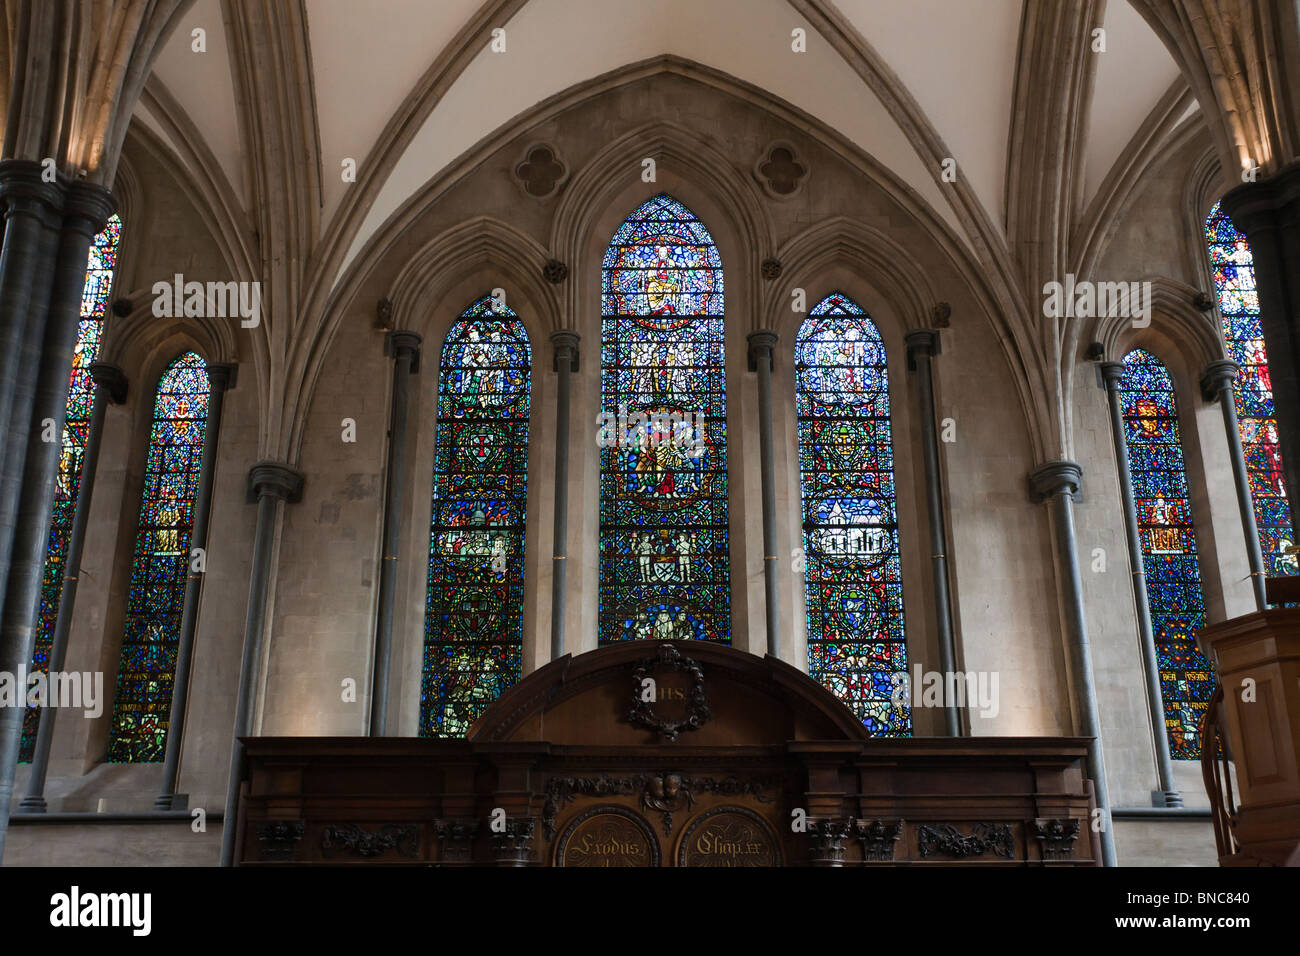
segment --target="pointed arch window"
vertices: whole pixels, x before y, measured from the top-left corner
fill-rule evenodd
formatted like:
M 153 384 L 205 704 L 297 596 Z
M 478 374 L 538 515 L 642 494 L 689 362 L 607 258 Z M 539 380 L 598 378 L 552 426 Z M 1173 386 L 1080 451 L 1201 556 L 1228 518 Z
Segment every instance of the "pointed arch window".
M 192 350 L 177 357 L 160 376 L 156 392 L 128 595 L 108 756 L 109 762 L 158 762 L 164 758 L 187 574 L 190 562 L 189 546 L 207 419 L 210 385 L 206 362 Z
M 1206 220 L 1205 233 L 1229 357 L 1242 367 L 1235 389 L 1235 403 L 1266 574 L 1273 575 L 1293 575 L 1299 572 L 1296 555 L 1285 553 L 1295 540 L 1292 512 L 1285 485 L 1269 367 L 1261 325 L 1252 254 L 1245 235 L 1239 232 L 1217 202 Z
M 1193 519 L 1173 383 L 1164 365 L 1147 350 L 1133 349 L 1124 358 L 1119 390 L 1143 562 L 1145 584 L 1160 675 L 1165 726 L 1173 759 L 1197 759 L 1200 755 L 1199 723 L 1214 689 L 1214 671 L 1195 645 L 1194 634 L 1205 624 L 1205 610 Z
M 615 232 L 603 259 L 602 308 L 602 453 L 601 457 L 599 643 L 636 639 L 696 639 L 730 643 L 730 594 L 726 463 L 723 270 L 716 244 L 704 224 L 678 200 L 662 193 L 639 205 Z
M 514 312 L 487 295 L 470 306 L 448 332 L 441 354 L 424 654 L 422 673 L 420 735 L 445 738 L 464 736 L 473 720 L 522 674 L 524 543 L 532 356 L 526 329 Z
M 62 596 L 70 536 L 79 494 L 82 459 L 94 402 L 95 386 L 89 372 L 90 365 L 98 358 L 108 300 L 116 268 L 122 225 L 120 217 L 114 214 L 91 243 L 75 348 L 55 483 L 53 504 L 35 630 L 34 650 L 30 672 L 47 672 L 55 625 Z M 26 762 L 32 759 L 40 712 L 30 707 L 24 714 L 19 760 Z
M 816 304 L 802 324 L 795 342 L 796 395 L 803 524 L 809 673 L 848 705 L 876 736 L 910 736 L 910 709 L 891 702 L 898 675 L 906 675 L 907 666 L 887 362 L 881 334 L 863 309 L 849 297 L 837 291 Z

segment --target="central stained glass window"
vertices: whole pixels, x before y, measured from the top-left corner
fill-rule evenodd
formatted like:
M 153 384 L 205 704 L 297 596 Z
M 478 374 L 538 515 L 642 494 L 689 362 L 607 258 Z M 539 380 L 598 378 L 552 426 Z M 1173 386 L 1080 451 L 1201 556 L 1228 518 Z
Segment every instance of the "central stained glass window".
M 209 378 L 204 360 L 192 351 L 180 355 L 165 371 L 158 382 L 136 537 L 108 755 L 109 762 L 156 762 L 164 759 L 186 581 L 190 561 L 189 546 L 208 412 Z
M 1197 759 L 1200 755 L 1199 723 L 1215 687 L 1212 668 L 1196 647 L 1194 635 L 1205 623 L 1205 610 L 1173 383 L 1164 365 L 1151 353 L 1137 348 L 1125 355 L 1119 388 L 1143 560 L 1145 583 L 1160 674 L 1164 719 L 1173 759 Z
M 1285 485 L 1282 456 L 1274 411 L 1272 385 L 1261 325 L 1252 254 L 1245 236 L 1239 232 L 1217 203 L 1208 217 L 1205 230 L 1229 357 L 1242 367 L 1235 388 L 1235 403 L 1265 570 L 1268 575 L 1284 576 L 1298 574 L 1297 555 L 1286 553 L 1294 541 L 1292 514 Z
M 522 675 L 524 543 L 531 375 L 530 347 L 525 327 L 513 311 L 486 295 L 470 306 L 448 332 L 441 357 L 424 654 L 422 670 L 420 735 L 436 737 L 462 737 L 482 711 Z
M 40 595 L 33 657 L 29 673 L 48 672 L 54 630 L 62 596 L 71 531 L 79 494 L 83 453 L 89 430 L 96 388 L 88 368 L 97 359 L 102 338 L 107 302 L 113 280 L 122 226 L 120 218 L 114 214 L 91 243 L 72 365 L 54 492 L 54 498 Z M 20 762 L 28 762 L 32 759 L 39 722 L 39 711 L 33 707 L 25 711 L 21 739 Z
M 875 736 L 910 736 L 910 707 L 892 702 L 895 687 L 905 686 L 907 667 L 886 354 L 878 329 L 860 306 L 842 293 L 833 293 L 816 305 L 801 326 L 795 342 L 796 395 L 803 516 L 809 672 L 853 710 Z
M 603 259 L 602 330 L 602 394 L 604 422 L 601 445 L 599 641 L 690 639 L 730 643 L 730 609 L 725 414 L 723 273 L 719 253 L 709 231 L 689 209 L 663 193 L 641 204 L 616 231 Z

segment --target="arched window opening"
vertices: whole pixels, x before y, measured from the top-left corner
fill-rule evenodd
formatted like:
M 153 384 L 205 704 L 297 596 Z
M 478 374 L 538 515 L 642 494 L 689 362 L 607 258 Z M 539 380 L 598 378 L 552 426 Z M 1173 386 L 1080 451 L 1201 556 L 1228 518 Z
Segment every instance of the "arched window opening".
M 1199 723 L 1214 689 L 1214 671 L 1196 647 L 1194 634 L 1205 624 L 1205 610 L 1193 519 L 1173 383 L 1164 365 L 1152 353 L 1137 348 L 1125 355 L 1119 389 L 1142 554 L 1146 590 L 1159 669 L 1166 731 L 1173 759 L 1197 759 L 1200 755 Z
M 531 381 L 531 355 L 527 332 L 514 312 L 486 295 L 468 308 L 449 331 L 441 353 L 424 653 L 422 669 L 420 735 L 443 738 L 464 736 L 473 720 L 522 674 L 524 546 Z
M 157 385 L 130 579 L 108 756 L 110 762 L 157 762 L 164 759 L 187 574 L 191 563 L 189 548 L 207 419 L 210 386 L 206 362 L 195 352 L 186 352 L 173 361 L 163 373 Z
M 723 272 L 717 247 L 703 223 L 680 202 L 663 193 L 641 204 L 615 232 L 603 260 L 600 544 L 599 643 L 644 639 L 693 639 L 731 642 L 725 415 Z
M 29 673 L 47 673 L 55 626 L 62 597 L 69 542 L 80 489 L 82 461 L 94 402 L 95 386 L 89 372 L 90 365 L 98 358 L 107 306 L 116 267 L 122 224 L 120 217 L 114 214 L 91 243 L 73 360 L 54 491 L 54 496 L 35 632 L 34 652 Z M 19 760 L 25 762 L 32 760 L 40 711 L 29 707 L 24 715 Z
M 1261 325 L 1252 254 L 1245 235 L 1239 232 L 1217 202 L 1206 221 L 1205 231 L 1229 358 L 1242 367 L 1235 389 L 1235 403 L 1266 574 L 1291 576 L 1300 572 L 1296 555 L 1286 553 L 1295 540 L 1292 514 L 1285 484 L 1269 368 Z
M 839 697 L 878 736 L 910 736 L 910 707 L 894 703 L 895 688 L 906 686 L 907 660 L 886 354 L 878 329 L 860 306 L 842 293 L 832 293 L 814 307 L 799 329 L 795 345 L 796 396 L 803 525 L 809 673 Z

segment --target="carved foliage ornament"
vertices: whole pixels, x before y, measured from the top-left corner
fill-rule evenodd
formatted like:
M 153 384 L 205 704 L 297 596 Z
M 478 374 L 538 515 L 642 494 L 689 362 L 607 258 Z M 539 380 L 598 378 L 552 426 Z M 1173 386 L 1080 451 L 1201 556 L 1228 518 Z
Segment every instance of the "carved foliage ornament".
M 296 844 L 302 839 L 305 829 L 305 821 L 272 821 L 259 823 L 256 828 L 256 834 L 261 846 L 261 857 L 268 860 L 289 859 L 293 857 Z
M 347 850 L 361 857 L 374 857 L 394 849 L 403 857 L 416 858 L 418 849 L 418 827 L 414 824 L 385 824 L 372 833 L 355 823 L 328 825 L 323 828 L 321 843 L 322 854 L 329 858 L 335 850 Z
M 638 663 L 633 672 L 632 706 L 626 718 L 630 724 L 656 732 L 666 741 L 675 741 L 682 730 L 698 730 L 712 716 L 707 702 L 702 671 L 697 662 L 682 655 L 672 643 L 662 643 L 656 656 Z M 685 675 L 689 687 L 678 687 L 670 678 L 674 675 Z
M 1057 818 L 1034 821 L 1035 837 L 1041 842 L 1043 859 L 1067 859 L 1072 856 L 1074 845 L 1080 833 L 1080 820 L 1076 818 L 1062 820 Z
M 979 823 L 974 825 L 969 835 L 962 835 L 954 826 L 946 824 L 922 825 L 917 827 L 918 849 L 922 857 L 938 854 L 960 858 L 980 856 L 990 853 L 1009 859 L 1013 858 L 1015 842 L 1010 826 L 1006 824 Z

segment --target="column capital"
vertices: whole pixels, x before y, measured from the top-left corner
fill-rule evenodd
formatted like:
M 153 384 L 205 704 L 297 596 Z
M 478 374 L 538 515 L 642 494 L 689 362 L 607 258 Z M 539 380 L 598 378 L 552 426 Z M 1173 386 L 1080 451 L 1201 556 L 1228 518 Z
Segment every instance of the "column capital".
M 60 219 L 67 193 L 66 180 L 60 178 L 54 182 L 46 182 L 43 177 L 41 164 L 31 160 L 10 159 L 0 162 L 0 202 L 5 205 L 5 217 L 16 211 L 39 217 L 51 228 L 61 225 Z
M 553 350 L 553 370 L 558 372 L 562 363 L 567 360 L 569 364 L 569 370 L 575 373 L 579 371 L 579 358 L 580 334 L 574 330 L 562 329 L 551 332 L 549 337 Z
M 227 391 L 233 389 L 237 382 L 237 375 L 238 365 L 234 363 L 212 363 L 208 365 L 209 387 L 214 391 Z
M 764 359 L 768 364 L 769 369 L 774 368 L 774 348 L 779 342 L 779 335 L 774 331 L 766 329 L 761 329 L 750 333 L 747 337 L 748 349 L 748 371 L 757 371 L 759 359 Z
M 305 479 L 301 472 L 284 463 L 272 461 L 261 461 L 251 467 L 248 477 L 248 503 L 255 503 L 263 497 L 268 495 L 281 498 L 290 503 L 294 503 L 300 500 Z
M 76 179 L 68 185 L 64 209 L 65 221 L 80 225 L 90 237 L 103 230 L 108 220 L 117 210 L 117 201 L 108 189 L 98 184 Z
M 384 354 L 396 360 L 408 359 L 410 363 L 410 371 L 413 375 L 419 372 L 422 338 L 418 333 L 411 331 L 396 330 L 385 333 L 384 343 Z
M 915 371 L 917 355 L 931 358 L 941 353 L 941 343 L 939 331 L 935 329 L 917 329 L 907 332 L 905 339 L 908 371 Z
M 1245 183 L 1234 188 L 1221 198 L 1222 207 L 1232 219 L 1235 226 L 1249 236 L 1255 228 L 1268 225 L 1276 213 L 1289 206 L 1300 204 L 1300 161 L 1285 167 L 1273 176 L 1254 182 Z
M 1044 463 L 1029 474 L 1028 479 L 1031 497 L 1037 502 L 1041 502 L 1059 494 L 1067 494 L 1075 501 L 1080 501 L 1082 470 L 1080 464 L 1067 460 L 1057 460 Z
M 1112 361 L 1098 363 L 1099 372 L 1105 387 L 1109 390 L 1116 390 L 1124 373 L 1124 366 L 1122 362 Z
M 1242 368 L 1239 364 L 1231 360 L 1224 359 L 1211 362 L 1207 364 L 1200 380 L 1200 386 L 1203 399 L 1208 402 L 1216 402 L 1224 389 L 1231 389 Z
M 105 389 L 108 399 L 118 405 L 125 403 L 128 392 L 128 380 L 120 368 L 110 363 L 104 362 L 95 362 L 90 365 L 88 370 L 91 377 L 97 387 Z

